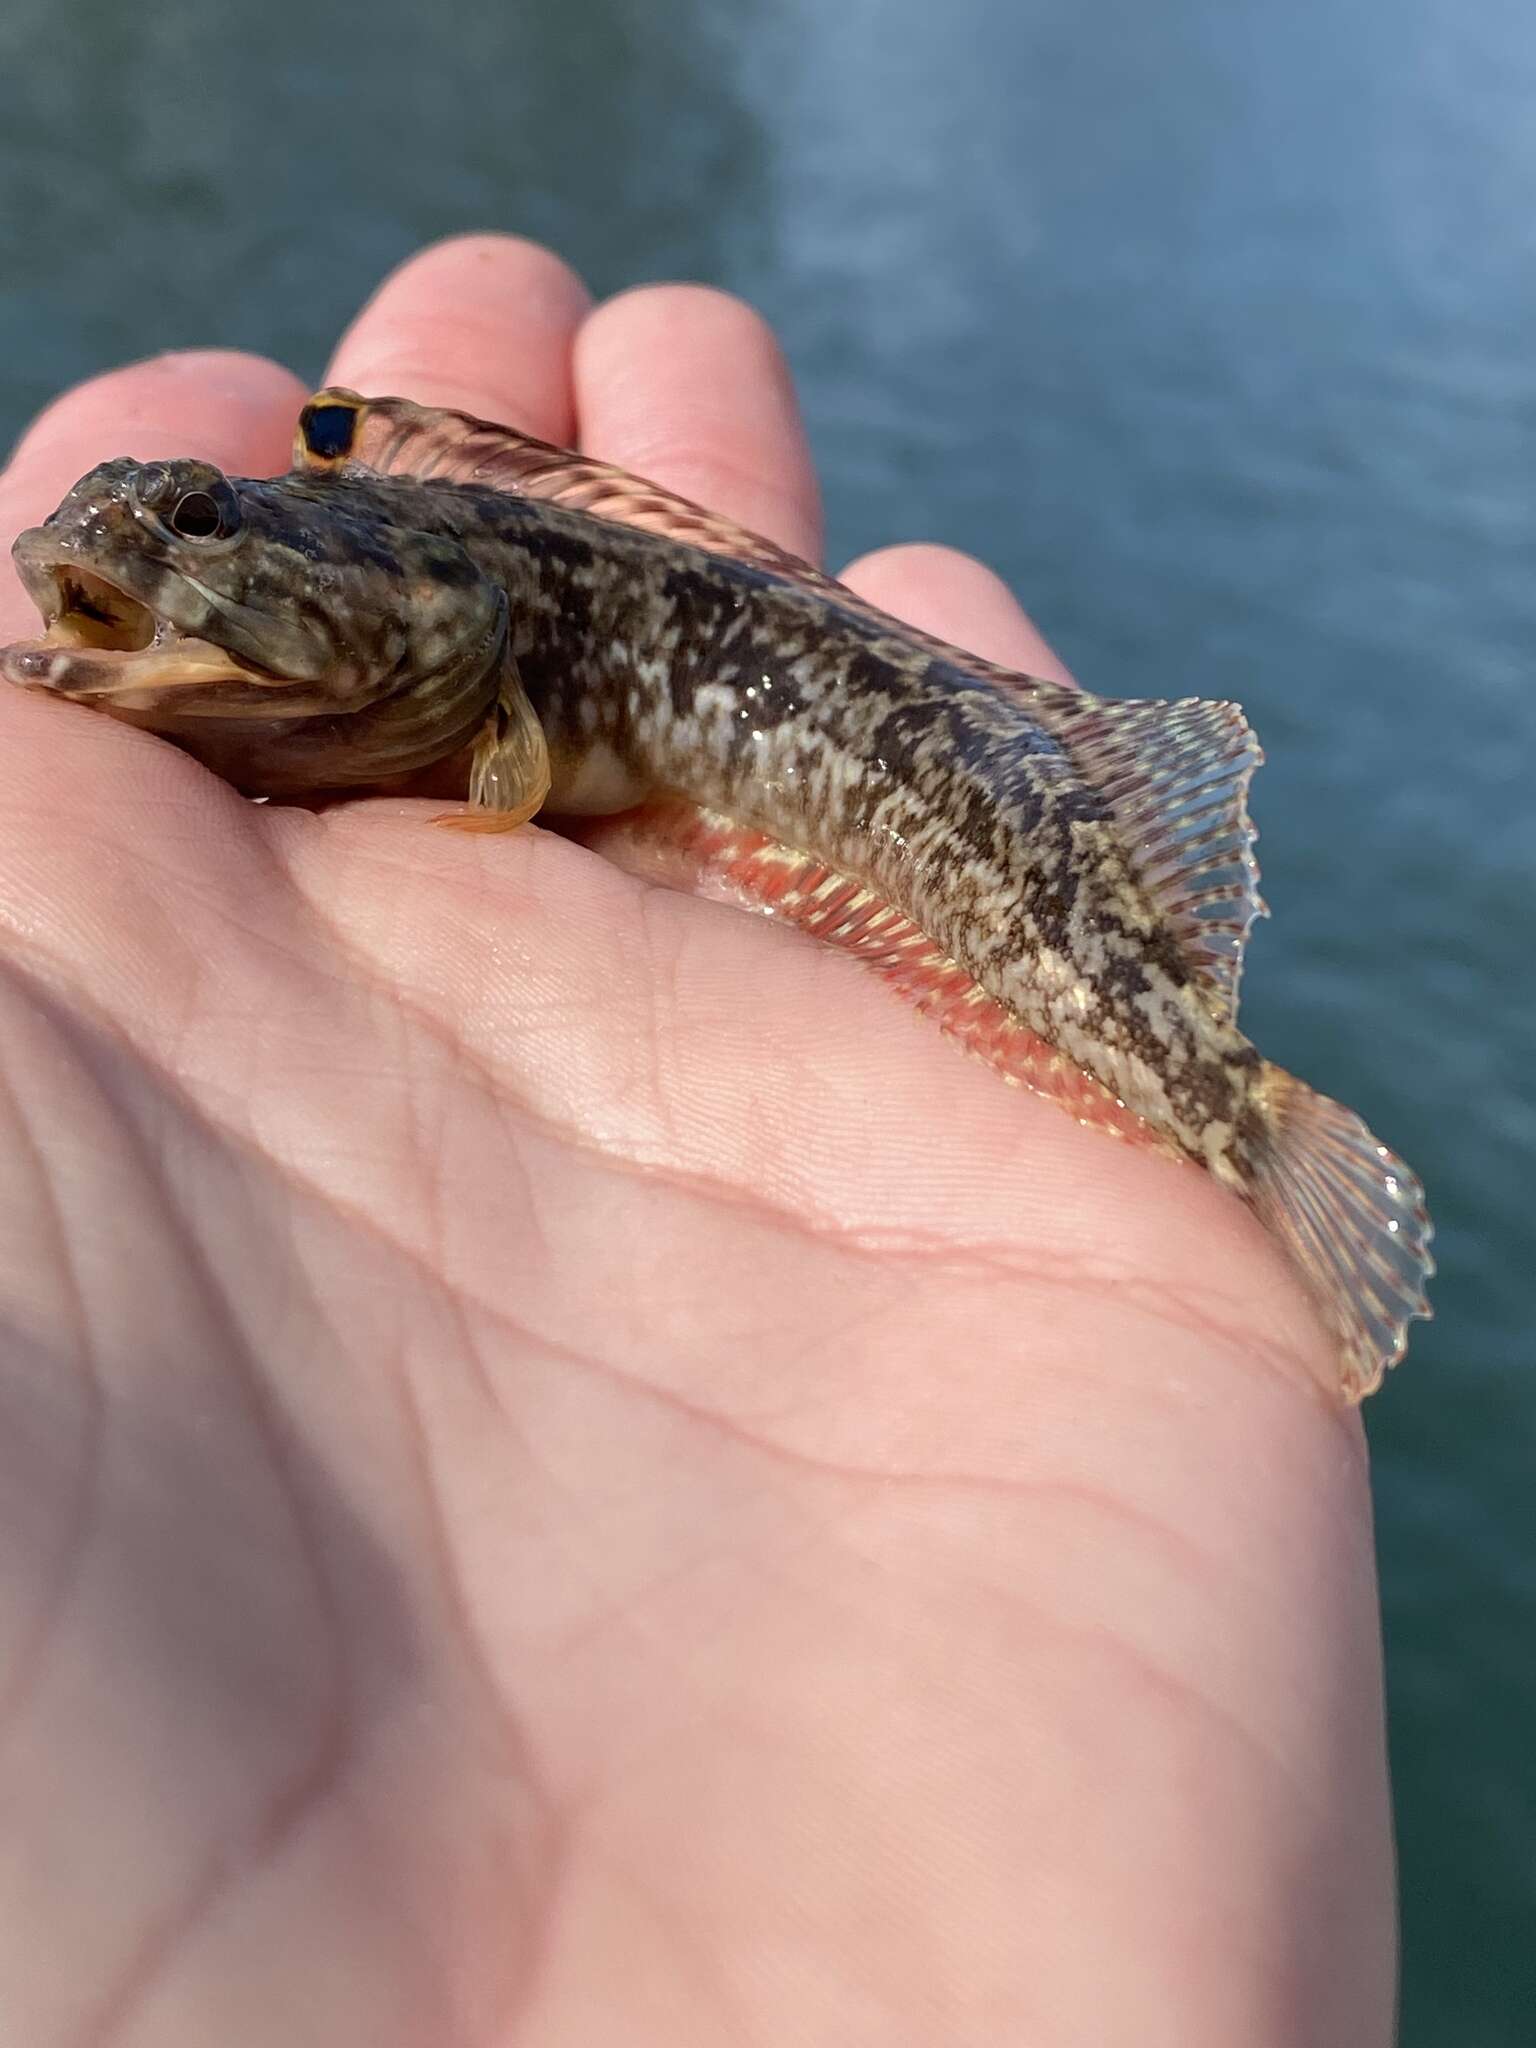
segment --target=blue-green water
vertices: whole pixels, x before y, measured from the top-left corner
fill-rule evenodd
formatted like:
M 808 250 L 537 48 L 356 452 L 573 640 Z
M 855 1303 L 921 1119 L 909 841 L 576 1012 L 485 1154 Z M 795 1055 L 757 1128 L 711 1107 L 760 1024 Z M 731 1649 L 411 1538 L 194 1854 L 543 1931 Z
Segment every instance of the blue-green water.
M 1529 1373 L 1536 1265 L 1527 1200 L 1536 1174 L 1536 676 L 1536 7 L 1518 0 L 630 0 L 222 6 L 179 0 L 6 0 L 0 18 L 0 441 L 67 379 L 164 346 L 221 341 L 273 351 L 307 374 L 378 274 L 424 239 L 471 224 L 513 227 L 559 246 L 601 291 L 654 275 L 702 276 L 750 295 L 782 328 L 825 471 L 834 555 L 901 537 L 944 538 L 1002 569 L 1085 682 L 1108 693 L 1240 696 L 1270 753 L 1255 796 L 1274 922 L 1258 932 L 1244 1000 L 1250 1029 L 1271 1054 L 1362 1109 L 1425 1173 L 1440 1226 L 1439 1318 L 1372 1411 L 1402 1860 L 1407 2048 L 1486 2048 L 1536 2040 L 1536 1388 Z

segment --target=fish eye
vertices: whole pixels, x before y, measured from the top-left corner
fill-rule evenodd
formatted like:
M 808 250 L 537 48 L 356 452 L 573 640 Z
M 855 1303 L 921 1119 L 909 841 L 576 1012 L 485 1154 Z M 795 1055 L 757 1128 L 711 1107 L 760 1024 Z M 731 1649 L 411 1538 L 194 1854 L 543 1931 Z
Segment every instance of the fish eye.
M 218 537 L 224 529 L 220 506 L 211 494 L 204 491 L 196 490 L 182 494 L 170 513 L 168 524 L 178 536 L 191 540 L 205 540 Z
M 220 472 L 204 462 L 187 462 L 146 464 L 132 477 L 131 494 L 135 508 L 163 533 L 200 544 L 228 538 L 240 530 L 242 513 L 238 494 Z

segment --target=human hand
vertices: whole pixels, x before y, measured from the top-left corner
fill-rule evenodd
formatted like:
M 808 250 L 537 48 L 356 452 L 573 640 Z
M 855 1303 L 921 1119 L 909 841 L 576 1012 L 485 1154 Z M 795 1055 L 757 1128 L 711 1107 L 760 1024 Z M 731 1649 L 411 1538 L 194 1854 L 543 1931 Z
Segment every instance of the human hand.
M 1394 1916 L 1364 1438 L 1330 1394 L 1334 1363 L 1282 1263 L 1247 1213 L 1203 1175 L 1092 1135 L 962 1056 L 855 964 L 767 922 L 653 889 L 545 830 L 488 839 L 427 829 L 439 806 L 375 800 L 312 813 L 246 804 L 169 746 L 75 707 L 8 691 L 0 756 L 0 2042 L 503 2048 L 503 2044 L 1212 2044 L 1386 2043 L 1391 2031 Z M 589 311 L 572 275 L 530 245 L 483 236 L 431 249 L 391 280 L 345 338 L 329 375 L 581 442 L 814 557 L 816 492 L 784 374 L 760 323 L 719 294 L 660 287 Z M 245 474 L 281 470 L 302 388 L 254 358 L 197 354 L 136 366 L 71 392 L 31 430 L 0 486 L 5 543 L 104 456 L 199 454 Z M 868 596 L 935 632 L 1039 673 L 1052 659 L 995 578 L 942 550 L 899 549 L 849 572 Z M 11 581 L 0 591 L 0 641 L 33 626 Z

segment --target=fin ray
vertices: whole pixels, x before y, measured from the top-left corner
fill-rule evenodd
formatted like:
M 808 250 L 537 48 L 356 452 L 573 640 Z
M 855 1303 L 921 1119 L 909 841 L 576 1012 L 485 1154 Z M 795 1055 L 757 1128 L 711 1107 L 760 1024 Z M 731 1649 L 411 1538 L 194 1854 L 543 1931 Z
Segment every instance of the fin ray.
M 448 815 L 437 822 L 463 831 L 484 833 L 513 830 L 533 817 L 542 806 L 551 786 L 551 764 L 544 729 L 524 690 L 513 654 L 504 646 L 499 691 L 483 728 L 472 744 L 468 778 L 469 812 Z
M 734 557 L 796 580 L 843 591 L 811 564 L 729 520 L 614 465 L 550 444 L 523 432 L 450 409 L 424 407 L 399 398 L 365 398 L 340 386 L 317 393 L 305 406 L 295 441 L 295 466 L 324 470 L 352 462 L 384 475 L 406 475 L 423 480 L 477 484 L 549 502 Z M 336 434 L 335 418 L 350 412 L 350 432 Z
M 1254 830 L 1247 811 L 1247 788 L 1263 757 L 1254 734 L 1236 704 L 1205 700 L 1112 700 L 1083 696 L 1054 709 L 1053 721 L 1085 776 L 1108 799 L 1125 838 L 1127 854 L 1155 906 L 1169 921 L 1222 1022 L 1235 1020 L 1245 944 L 1250 926 L 1266 910 L 1259 892 Z
M 1431 1317 L 1425 1287 L 1435 1268 L 1430 1248 L 1433 1234 L 1419 1180 L 1351 1111 L 1279 1069 L 1268 1068 L 1265 1082 L 1272 1130 L 1256 1153 L 1254 1201 L 1259 1214 L 1293 1258 L 1342 1349 L 1344 1393 L 1355 1402 L 1374 1390 L 1404 1352 L 1410 1322 Z
M 1109 799 L 1127 839 L 1128 852 L 1158 910 L 1169 919 L 1219 1017 L 1235 1018 L 1244 944 L 1252 921 L 1263 912 L 1245 794 L 1262 755 L 1238 706 L 1202 700 L 1110 700 L 1010 671 L 892 619 L 833 577 L 744 528 L 628 471 L 463 412 L 331 387 L 312 396 L 301 414 L 293 451 L 297 466 L 322 471 L 354 463 L 382 474 L 486 486 L 545 501 L 741 560 L 826 595 L 844 610 L 881 621 L 961 671 L 1003 688 L 1066 742 L 1084 775 Z
M 1182 1160 L 1176 1147 L 1083 1070 L 1016 1019 L 907 916 L 857 879 L 717 813 L 682 804 L 656 804 L 615 819 L 588 821 L 580 836 L 618 864 L 651 880 L 767 914 L 862 960 L 917 1011 L 934 1020 L 945 1033 L 1009 1080 L 1055 1102 L 1082 1124 Z

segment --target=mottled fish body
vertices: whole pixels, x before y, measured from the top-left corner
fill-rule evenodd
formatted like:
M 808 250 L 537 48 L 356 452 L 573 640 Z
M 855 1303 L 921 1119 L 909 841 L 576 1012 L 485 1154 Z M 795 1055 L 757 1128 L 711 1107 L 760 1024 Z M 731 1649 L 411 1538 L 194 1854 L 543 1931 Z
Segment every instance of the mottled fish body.
M 174 739 L 251 795 L 405 786 L 443 771 L 491 815 L 608 814 L 652 805 L 647 831 L 699 877 L 862 951 L 999 1065 L 1108 1129 L 1140 1130 L 1233 1187 L 1284 1242 L 1339 1340 L 1344 1390 L 1356 1398 L 1379 1382 L 1424 1306 L 1430 1230 L 1417 1181 L 1353 1114 L 1262 1059 L 1235 1022 L 1243 944 L 1260 905 L 1245 791 L 1260 754 L 1235 705 L 1111 700 L 1004 671 L 905 627 L 781 550 L 623 473 L 457 414 L 327 392 L 306 407 L 292 476 L 239 482 L 199 464 L 104 464 L 15 550 L 49 633 L 0 655 L 11 680 L 85 700 Z

